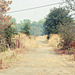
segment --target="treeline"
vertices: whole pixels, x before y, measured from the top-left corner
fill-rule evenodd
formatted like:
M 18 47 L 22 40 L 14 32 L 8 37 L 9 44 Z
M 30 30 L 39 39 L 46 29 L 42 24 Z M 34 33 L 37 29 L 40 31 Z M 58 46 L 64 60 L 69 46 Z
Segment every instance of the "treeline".
M 43 25 L 45 21 L 45 19 L 42 19 L 37 22 L 35 21 L 31 22 L 29 19 L 25 19 L 22 21 L 19 22 L 21 23 L 16 23 L 16 19 L 15 18 L 11 18 L 11 20 L 10 21 L 15 24 L 14 26 L 18 32 L 20 32 L 30 35 L 39 36 L 40 35 L 44 35 L 43 26 Z

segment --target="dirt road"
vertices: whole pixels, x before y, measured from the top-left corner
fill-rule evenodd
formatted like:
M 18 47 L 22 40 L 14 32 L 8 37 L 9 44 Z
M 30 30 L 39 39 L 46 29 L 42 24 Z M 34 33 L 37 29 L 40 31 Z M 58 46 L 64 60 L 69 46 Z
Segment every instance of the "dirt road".
M 16 67 L 10 67 L 9 69 L 5 69 L 0 71 L 0 75 L 75 75 L 75 66 L 71 64 L 66 62 L 65 60 L 61 58 L 61 56 L 56 54 L 53 50 L 53 48 L 49 47 L 46 46 L 46 42 L 40 41 L 36 41 L 36 44 L 38 44 L 38 47 L 36 48 L 30 48 L 28 52 L 20 55 L 24 58 L 21 58 L 21 61 L 17 62 L 15 66 Z

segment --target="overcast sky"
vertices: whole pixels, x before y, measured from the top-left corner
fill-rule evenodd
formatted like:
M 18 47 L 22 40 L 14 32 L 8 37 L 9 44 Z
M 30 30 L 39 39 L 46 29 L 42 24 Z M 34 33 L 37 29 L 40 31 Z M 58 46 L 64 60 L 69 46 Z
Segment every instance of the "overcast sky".
M 45 18 L 50 11 L 50 9 L 54 7 L 58 7 L 60 5 L 54 5 L 52 6 L 41 8 L 30 10 L 20 12 L 14 13 L 10 13 L 9 15 L 17 19 L 15 20 L 18 22 L 19 22 L 23 20 L 24 19 L 30 19 L 32 21 L 37 21 L 41 19 Z M 10 5 L 11 9 L 10 11 L 14 11 L 24 9 L 36 7 L 50 4 L 61 2 L 63 0 L 12 0 L 12 4 L 11 7 Z

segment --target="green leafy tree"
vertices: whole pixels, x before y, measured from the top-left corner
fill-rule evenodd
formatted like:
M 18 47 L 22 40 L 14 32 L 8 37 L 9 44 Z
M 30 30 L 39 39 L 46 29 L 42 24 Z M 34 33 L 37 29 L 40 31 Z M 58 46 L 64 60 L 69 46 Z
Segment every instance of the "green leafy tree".
M 18 32 L 21 32 L 21 28 L 22 30 L 23 28 L 24 27 L 26 23 L 30 25 L 31 21 L 29 19 L 25 19 L 22 21 L 19 22 L 21 23 L 17 23 L 16 22 L 15 27 Z
M 45 19 L 42 19 L 37 22 L 33 21 L 30 26 L 31 28 L 31 35 L 37 35 L 35 36 L 43 35 L 43 25 L 45 21 Z
M 25 34 L 30 35 L 30 27 L 28 23 L 25 23 L 24 27 L 21 29 L 21 32 Z
M 4 29 L 4 32 L 5 36 L 4 36 L 6 41 L 6 45 L 7 43 L 9 46 L 10 48 L 13 44 L 12 37 L 14 34 L 17 34 L 16 29 L 14 28 L 10 25 L 8 25 L 8 27 Z
M 11 18 L 10 21 L 11 25 L 12 24 L 14 25 L 12 27 L 16 29 L 17 33 L 18 31 L 17 25 L 18 27 L 18 25 L 15 18 Z
M 48 15 L 44 24 L 44 31 L 46 35 L 47 33 L 49 39 L 49 34 L 54 33 L 58 33 L 58 31 L 57 26 L 61 24 L 63 25 L 69 23 L 73 22 L 73 20 L 69 14 L 69 11 L 64 8 L 56 8 L 52 9 Z
M 4 35 L 5 37 L 4 30 L 9 26 L 7 25 L 11 22 L 9 22 L 11 18 L 12 17 L 6 14 L 10 9 L 10 4 L 12 4 L 12 1 L 6 0 L 0 0 L 0 51 L 2 51 L 6 48 L 6 44 L 5 40 L 6 42 Z
M 30 24 L 32 22 L 28 19 L 24 19 L 23 22 L 23 23 L 27 23 Z
M 12 24 L 12 21 L 15 25 L 16 30 L 19 32 L 23 32 L 25 30 L 23 29 L 25 26 L 25 24 L 28 24 L 30 28 L 30 35 L 34 35 L 39 36 L 40 35 L 44 35 L 43 32 L 43 25 L 45 21 L 45 19 L 42 19 L 38 21 L 39 22 L 34 21 L 31 23 L 32 22 L 28 19 L 24 19 L 23 21 L 19 21 L 21 22 L 17 24 L 16 21 L 15 17 L 14 19 L 13 17 L 10 21 Z

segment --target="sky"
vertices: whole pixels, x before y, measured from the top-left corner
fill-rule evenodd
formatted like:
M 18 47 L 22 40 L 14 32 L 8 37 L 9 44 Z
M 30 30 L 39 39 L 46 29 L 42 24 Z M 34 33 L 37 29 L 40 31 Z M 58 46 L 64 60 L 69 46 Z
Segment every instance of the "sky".
M 41 19 L 47 18 L 46 17 L 49 13 L 51 8 L 52 10 L 53 7 L 57 7 L 60 5 L 52 5 L 54 6 L 50 6 L 42 8 L 41 8 L 30 10 L 20 12 L 12 13 L 8 13 L 8 15 L 12 16 L 14 19 L 15 17 L 18 24 L 19 22 L 24 20 L 25 19 L 30 19 L 32 21 L 39 21 Z M 51 4 L 57 3 L 63 1 L 61 0 L 12 0 L 12 3 L 10 7 L 12 9 L 8 12 L 10 12 L 18 10 L 26 9 L 40 6 Z

